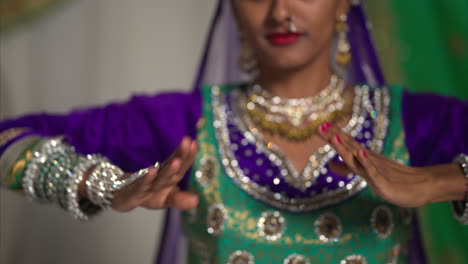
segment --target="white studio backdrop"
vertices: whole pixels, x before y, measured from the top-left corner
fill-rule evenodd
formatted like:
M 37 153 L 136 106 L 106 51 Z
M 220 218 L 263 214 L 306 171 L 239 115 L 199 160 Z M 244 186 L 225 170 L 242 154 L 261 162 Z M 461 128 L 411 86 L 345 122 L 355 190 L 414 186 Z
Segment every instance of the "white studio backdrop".
M 0 119 L 38 111 L 57 112 L 66 112 L 74 108 L 125 100 L 133 93 L 151 93 L 175 88 L 188 90 L 193 79 L 215 5 L 216 0 L 97 0 L 71 0 L 30 23 L 22 26 L 0 38 Z M 18 194 L 0 189 L 0 264 L 30 264 L 34 263 L 61 264 L 95 263 L 104 264 L 151 263 L 156 252 L 164 212 L 139 209 L 127 214 L 107 212 L 88 223 L 82 223 L 74 220 L 66 213 L 50 205 L 32 204 Z

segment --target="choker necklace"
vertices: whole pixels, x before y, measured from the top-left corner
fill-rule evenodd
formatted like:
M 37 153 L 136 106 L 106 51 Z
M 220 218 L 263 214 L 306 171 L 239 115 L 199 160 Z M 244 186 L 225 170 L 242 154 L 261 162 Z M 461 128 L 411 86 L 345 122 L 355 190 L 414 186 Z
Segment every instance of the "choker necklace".
M 244 100 L 240 100 L 241 105 L 253 124 L 263 131 L 271 134 L 280 136 L 293 141 L 304 141 L 314 135 L 319 125 L 326 121 L 334 122 L 350 113 L 352 105 L 351 98 L 348 96 L 346 100 L 342 97 L 345 85 L 345 80 L 339 79 L 336 75 L 332 75 L 329 85 L 325 88 L 317 95 L 303 98 L 293 99 L 287 99 L 272 95 L 258 84 L 255 84 L 249 87 Z

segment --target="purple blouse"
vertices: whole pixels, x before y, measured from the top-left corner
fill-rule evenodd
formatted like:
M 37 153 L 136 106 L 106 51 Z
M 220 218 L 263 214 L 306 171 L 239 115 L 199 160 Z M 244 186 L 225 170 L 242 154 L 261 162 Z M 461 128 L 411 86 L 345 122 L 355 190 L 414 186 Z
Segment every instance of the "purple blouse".
M 76 110 L 64 115 L 54 115 L 45 113 L 28 115 L 15 119 L 0 121 L 0 133 L 8 128 L 19 127 L 26 127 L 32 129 L 28 134 L 34 133 L 43 136 L 65 135 L 69 143 L 76 147 L 77 151 L 84 154 L 93 153 L 99 153 L 107 157 L 114 163 L 126 171 L 135 171 L 167 158 L 178 145 L 183 136 L 196 137 L 196 124 L 201 114 L 201 98 L 198 92 L 187 93 L 177 92 L 169 92 L 152 96 L 144 95 L 133 96 L 129 101 L 122 103 L 114 103 L 101 107 Z M 7 145 L 0 149 L 0 154 L 5 150 Z

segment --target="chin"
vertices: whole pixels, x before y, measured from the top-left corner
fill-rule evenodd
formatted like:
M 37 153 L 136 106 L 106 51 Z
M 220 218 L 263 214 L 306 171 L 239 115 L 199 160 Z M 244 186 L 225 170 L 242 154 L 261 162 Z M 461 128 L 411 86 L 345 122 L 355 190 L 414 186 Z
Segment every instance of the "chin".
M 299 70 L 306 66 L 307 65 L 307 61 L 302 58 L 294 58 L 288 57 L 284 56 L 286 57 L 274 57 L 269 59 L 267 63 L 269 69 L 278 72 L 280 71 L 287 72 Z
M 304 49 L 290 47 L 285 49 L 277 49 L 275 48 L 264 53 L 263 56 L 265 59 L 264 65 L 269 69 L 275 71 L 293 71 L 298 70 L 306 66 L 310 60 L 310 56 L 305 56 L 305 54 L 311 54 L 310 50 L 305 51 Z

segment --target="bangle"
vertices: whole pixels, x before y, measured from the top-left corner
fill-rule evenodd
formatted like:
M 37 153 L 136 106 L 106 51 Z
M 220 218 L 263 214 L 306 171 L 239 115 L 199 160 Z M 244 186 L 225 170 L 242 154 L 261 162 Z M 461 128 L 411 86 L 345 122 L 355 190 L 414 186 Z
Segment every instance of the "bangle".
M 39 150 L 35 151 L 27 170 L 26 171 L 25 181 L 31 181 L 33 184 L 34 196 L 30 196 L 35 199 L 59 204 L 61 208 L 65 209 L 67 203 L 64 196 L 59 194 L 61 189 L 72 173 L 78 159 L 78 156 L 75 152 L 74 148 L 69 145 L 64 143 L 61 138 L 53 138 L 55 139 L 46 140 Z M 29 193 L 32 191 L 30 190 L 25 193 Z M 33 167 L 30 170 L 29 166 Z
M 17 191 L 22 191 L 22 179 L 28 163 L 31 158 L 33 149 L 39 142 L 41 138 L 34 136 L 30 136 L 19 140 L 11 145 L 9 147 L 2 155 L 0 158 L 0 175 L 3 179 L 1 184 L 5 184 L 7 188 Z
M 117 190 L 114 188 L 112 188 L 115 184 L 124 174 L 122 170 L 116 166 L 108 162 L 102 162 L 94 168 L 86 182 L 88 198 L 91 202 L 101 207 L 106 208 L 110 206 L 113 196 L 111 192 Z
M 464 225 L 468 225 L 468 155 L 463 154 L 459 154 L 454 160 L 454 162 L 458 163 L 464 174 L 466 181 L 466 190 L 465 199 L 462 201 L 453 201 L 452 203 L 452 207 L 454 214 L 455 218 L 462 224 Z
M 22 187 L 26 196 L 33 201 L 38 199 L 36 192 L 35 183 L 40 172 L 41 168 L 41 161 L 45 163 L 46 157 L 43 153 L 43 149 L 44 151 L 48 146 L 48 142 L 50 145 L 50 141 L 41 141 L 33 150 L 32 156 L 28 165 L 27 166 L 24 177 L 23 178 Z
M 95 214 L 101 209 L 96 205 L 92 205 L 89 200 L 80 198 L 78 194 L 78 188 L 80 184 L 83 180 L 85 173 L 94 166 L 102 162 L 108 162 L 104 157 L 97 155 L 88 155 L 80 157 L 79 161 L 76 167 L 75 173 L 71 176 L 68 183 L 69 183 L 67 190 L 68 206 L 68 210 L 74 218 L 81 220 L 88 220 L 90 216 Z
M 147 174 L 149 170 L 148 168 L 142 169 L 125 179 L 121 179 L 124 174 L 122 170 L 109 162 L 105 161 L 98 164 L 92 171 L 86 183 L 86 188 L 89 200 L 94 204 L 106 209 L 112 204 L 113 192 L 120 190 L 133 183 Z M 159 163 L 157 162 L 152 168 L 159 170 Z
M 142 170 L 126 179 L 122 179 L 124 172 L 119 168 L 111 163 L 104 157 L 97 155 L 88 155 L 86 156 L 78 155 L 73 147 L 65 142 L 60 136 L 55 138 L 40 140 L 33 148 L 30 143 L 21 147 L 21 152 L 17 152 L 16 157 L 23 153 L 26 146 L 30 146 L 27 160 L 22 160 L 26 165 L 21 185 L 26 196 L 33 200 L 43 201 L 58 204 L 61 208 L 66 210 L 71 213 L 73 217 L 82 220 L 87 220 L 102 209 L 110 206 L 113 198 L 112 192 L 122 189 L 145 175 L 148 170 Z M 78 190 L 80 184 L 84 178 L 84 174 L 91 169 L 91 173 L 89 177 L 86 181 L 87 198 L 79 197 Z M 10 160 L 15 161 L 17 158 Z

